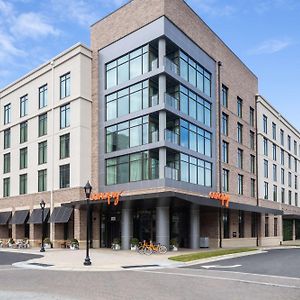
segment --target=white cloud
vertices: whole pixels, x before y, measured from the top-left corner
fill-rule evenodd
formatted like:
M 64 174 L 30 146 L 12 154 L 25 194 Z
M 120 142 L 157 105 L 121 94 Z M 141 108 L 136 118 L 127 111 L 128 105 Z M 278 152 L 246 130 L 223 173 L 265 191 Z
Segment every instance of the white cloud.
M 288 39 L 281 39 L 283 40 L 277 39 L 270 39 L 261 43 L 261 44 L 249 51 L 249 54 L 257 55 L 264 54 L 271 54 L 276 53 L 285 49 L 291 45 L 293 43 Z
M 7 16 L 11 14 L 13 10 L 13 6 L 9 3 L 2 0 L 0 0 L 0 14 L 4 15 L 2 16 Z
M 14 44 L 14 39 L 6 34 L 0 32 L 0 59 L 6 62 L 7 64 L 7 59 L 8 61 L 10 57 L 15 56 L 24 56 L 25 54 L 25 52 L 24 51 L 17 48 Z

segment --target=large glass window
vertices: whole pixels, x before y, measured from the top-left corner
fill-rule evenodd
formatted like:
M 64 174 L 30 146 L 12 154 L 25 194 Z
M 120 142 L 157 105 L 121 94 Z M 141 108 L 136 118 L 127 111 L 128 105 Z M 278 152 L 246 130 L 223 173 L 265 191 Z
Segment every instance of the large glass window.
M 112 94 L 106 96 L 106 119 L 111 120 L 127 114 L 135 112 L 158 104 L 158 90 L 155 84 L 149 81 L 144 81 Z
M 27 194 L 27 174 L 23 174 L 19 176 L 19 193 L 20 195 L 25 194 Z
M 47 134 L 47 113 L 40 115 L 39 118 L 39 137 Z
M 5 125 L 11 122 L 11 105 L 10 103 L 4 106 L 4 125 Z
M 70 96 L 70 73 L 69 73 L 62 75 L 60 78 L 60 99 L 62 99 L 66 97 Z
M 11 140 L 11 132 L 10 128 L 5 130 L 4 131 L 4 149 L 10 148 Z
M 60 109 L 60 129 L 62 129 L 70 126 L 70 104 L 66 104 L 68 105 L 61 106 Z
M 106 87 L 107 89 L 123 83 L 129 80 L 148 72 L 153 69 L 157 67 L 157 55 L 155 50 L 148 45 L 145 46 L 127 54 L 114 61 L 111 62 L 106 65 Z
M 67 165 L 61 165 L 59 168 L 59 176 L 60 188 L 66 188 L 70 187 L 70 164 L 65 164 Z
M 9 178 L 4 178 L 3 181 L 3 197 L 9 197 L 10 195 L 10 178 L 8 177 Z
M 27 142 L 28 138 L 27 134 L 28 130 L 27 121 L 23 122 L 20 125 L 20 143 L 22 143 Z
M 62 159 L 70 157 L 70 135 L 69 133 L 61 136 L 60 137 L 60 159 Z
M 4 173 L 9 173 L 11 169 L 11 158 L 10 153 L 6 153 L 5 155 L 4 153 L 3 160 L 3 173 L 6 174 Z
M 40 109 L 47 106 L 48 98 L 48 91 L 47 84 L 42 86 L 39 89 L 39 109 Z
M 45 169 L 43 170 L 39 170 L 38 173 L 38 192 L 42 192 L 47 190 L 47 170 Z
M 28 168 L 27 167 L 27 158 L 28 156 L 27 154 L 28 150 L 27 152 L 27 147 L 20 149 L 20 169 Z
M 38 164 L 43 164 L 47 162 L 47 141 L 43 141 L 43 142 L 38 143 Z
M 26 96 L 22 96 L 20 99 L 20 117 L 26 116 L 28 113 L 28 95 L 24 95 Z
M 158 177 L 158 154 L 146 151 L 142 152 L 123 156 L 106 160 L 106 184 L 109 185 L 119 184 L 138 181 L 142 180 L 157 179 Z

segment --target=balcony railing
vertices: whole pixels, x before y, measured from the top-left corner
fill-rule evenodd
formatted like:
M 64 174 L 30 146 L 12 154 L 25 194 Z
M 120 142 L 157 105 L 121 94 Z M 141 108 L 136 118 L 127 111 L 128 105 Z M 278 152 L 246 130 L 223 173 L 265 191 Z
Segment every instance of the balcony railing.
M 166 166 L 165 167 L 165 178 L 171 179 L 174 180 L 179 180 L 179 170 L 177 169 Z
M 166 68 L 175 73 L 178 75 L 179 75 L 179 66 L 170 59 L 167 57 L 165 57 L 165 62 Z
M 150 97 L 150 106 L 152 107 L 159 104 L 157 103 L 159 102 L 158 99 L 158 95 L 154 95 Z
M 179 100 L 175 98 L 175 97 L 167 93 L 165 95 L 165 103 L 170 106 L 178 110 L 179 108 Z
M 157 130 L 152 132 L 151 131 L 149 138 L 150 136 L 150 141 L 148 142 L 153 143 L 158 142 L 159 138 L 159 131 Z
M 165 140 L 174 144 L 177 144 L 178 145 L 180 141 L 180 135 L 177 133 L 168 129 L 165 129 Z

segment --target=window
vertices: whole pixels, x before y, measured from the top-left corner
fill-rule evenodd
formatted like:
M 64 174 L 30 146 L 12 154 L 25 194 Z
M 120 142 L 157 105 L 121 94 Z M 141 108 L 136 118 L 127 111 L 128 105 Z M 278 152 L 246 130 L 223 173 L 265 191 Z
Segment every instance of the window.
M 66 97 L 70 96 L 70 73 L 69 73 L 62 75 L 60 78 L 60 99 L 62 99 Z
M 9 178 L 4 178 L 3 181 L 3 197 L 9 197 L 10 195 L 10 178 L 8 177 Z
M 250 126 L 254 127 L 255 124 L 254 123 L 255 118 L 254 113 L 254 108 L 250 107 L 250 112 L 249 117 L 250 119 L 249 120 Z
M 224 85 L 222 85 L 222 105 L 227 108 L 228 106 L 228 88 Z
M 43 170 L 39 170 L 38 173 L 38 192 L 42 192 L 47 190 L 47 170 L 45 169 Z
M 263 115 L 263 132 L 267 134 L 268 130 L 267 123 L 268 119 L 267 116 Z
M 242 144 L 243 142 L 243 125 L 239 123 L 237 123 L 237 139 L 238 143 Z
M 274 217 L 274 236 L 277 237 L 278 235 L 278 218 Z
M 228 136 L 228 115 L 227 115 L 224 113 L 222 113 L 222 134 L 226 136 Z
M 39 109 L 40 109 L 47 106 L 48 98 L 48 93 L 47 84 L 39 88 Z
M 243 175 L 238 174 L 238 193 L 239 195 L 243 195 Z
M 38 131 L 39 137 L 40 137 L 47 134 L 47 113 L 40 115 L 39 118 L 39 127 Z
M 238 117 L 242 118 L 242 113 L 243 101 L 242 99 L 238 97 L 237 100 L 237 113 Z
M 251 197 L 253 197 L 254 199 L 255 195 L 255 179 L 251 178 L 250 182 L 251 186 Z
M 272 134 L 273 140 L 276 140 L 276 125 L 273 121 L 272 123 Z
M 62 129 L 70 126 L 70 104 L 66 104 L 68 105 L 61 106 L 60 109 L 60 129 Z
M 275 185 L 273 185 L 273 201 L 277 202 L 277 186 Z
M 223 216 L 223 237 L 226 238 L 230 238 L 230 216 L 229 211 L 227 208 L 225 211 L 224 209 Z
M 288 168 L 291 169 L 291 156 L 292 155 L 288 154 Z
M 11 103 L 10 103 L 4 106 L 4 125 L 5 125 L 11 122 Z
M 283 184 L 284 186 L 285 182 L 285 171 L 282 167 L 281 172 L 281 184 Z
M 268 182 L 264 182 L 264 199 L 266 199 L 266 201 L 269 197 L 268 198 L 269 193 L 268 188 Z
M 288 134 L 288 150 L 291 151 L 291 138 Z
M 23 174 L 19 176 L 19 193 L 20 195 L 25 194 L 27 194 L 27 174 Z
M 43 141 L 43 142 L 38 143 L 38 165 L 43 164 L 47 162 L 47 141 Z
M 291 172 L 288 172 L 288 186 L 291 187 L 292 185 L 292 178 L 291 180 L 292 176 Z
M 273 181 L 277 181 L 277 165 L 273 164 Z
M 298 162 L 296 158 L 294 158 L 294 170 L 297 174 L 298 170 Z
M 295 179 L 294 186 L 297 191 L 298 188 L 298 179 L 297 175 L 295 175 Z
M 280 142 L 283 147 L 284 145 L 284 132 L 281 128 L 280 130 Z
M 275 162 L 277 159 L 277 148 L 276 144 L 273 143 L 272 149 L 273 159 Z
M 227 142 L 223 141 L 222 144 L 222 162 L 227 163 L 228 163 L 228 159 L 229 155 L 228 154 L 229 148 L 229 144 Z
M 27 167 L 27 147 L 20 149 L 20 169 L 28 168 Z
M 250 155 L 250 172 L 253 174 L 255 174 L 255 156 L 254 155 Z
M 61 165 L 59 168 L 59 172 L 60 188 L 66 188 L 70 187 L 70 164 L 65 164 L 67 165 Z
M 268 161 L 266 160 L 264 160 L 264 177 L 267 178 L 268 178 Z
M 281 188 L 281 202 L 284 203 L 285 203 L 285 188 Z
M 23 117 L 27 115 L 28 113 L 28 95 L 26 95 L 20 98 L 20 117 Z
M 251 213 L 251 236 L 252 238 L 257 237 L 257 218 L 256 213 L 252 212 Z
M 285 160 L 284 159 L 284 151 L 285 150 L 281 149 L 281 165 L 285 166 L 284 165 L 285 161 L 284 163 Z
M 28 129 L 27 122 L 26 120 L 24 123 L 23 121 L 20 125 L 20 143 L 28 142 L 27 141 L 28 138 L 27 133 Z
M 253 150 L 255 149 L 255 135 L 253 131 L 250 131 L 250 149 Z
M 238 157 L 237 164 L 238 168 L 243 169 L 243 151 L 242 149 L 238 149 Z
M 223 169 L 222 176 L 223 174 L 222 179 L 223 179 L 222 181 L 223 185 L 222 188 L 223 192 L 228 192 L 229 190 L 229 170 Z
M 295 193 L 295 206 L 298 206 L 298 193 Z
M 292 205 L 292 192 L 290 191 L 288 191 L 288 201 L 289 205 Z
M 70 157 L 70 135 L 69 133 L 61 136 L 60 137 L 60 159 L 62 159 Z
M 265 216 L 265 237 L 269 237 L 269 218 L 267 214 Z
M 263 138 L 263 143 L 264 155 L 267 156 L 268 156 L 268 142 L 267 138 Z
M 244 230 L 245 220 L 245 216 L 244 211 L 241 211 L 240 209 L 238 218 L 239 222 L 239 238 L 244 238 Z
M 10 128 L 5 130 L 4 131 L 4 149 L 10 148 L 11 138 L 11 132 Z
M 4 153 L 3 160 L 3 173 L 6 174 L 4 173 L 9 173 L 11 169 L 11 158 L 10 153 L 6 153 L 5 155 Z
M 294 141 L 294 155 L 297 155 L 297 143 L 298 142 Z

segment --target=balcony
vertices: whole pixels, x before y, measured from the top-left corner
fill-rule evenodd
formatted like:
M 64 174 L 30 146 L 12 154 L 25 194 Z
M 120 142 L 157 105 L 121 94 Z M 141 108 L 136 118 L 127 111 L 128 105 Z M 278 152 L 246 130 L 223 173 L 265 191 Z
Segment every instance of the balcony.
M 165 167 L 165 178 L 171 179 L 174 180 L 179 180 L 179 170 L 177 169 L 166 166 Z
M 177 99 L 173 96 L 167 93 L 165 93 L 165 103 L 173 108 L 174 108 L 178 110 L 179 110 L 179 100 Z
M 165 64 L 166 68 L 172 72 L 173 72 L 178 75 L 179 75 L 179 66 L 170 59 L 167 57 L 165 57 Z
M 168 129 L 165 129 L 165 141 L 170 142 L 174 144 L 175 144 L 179 145 L 180 141 L 180 135 L 177 133 Z

